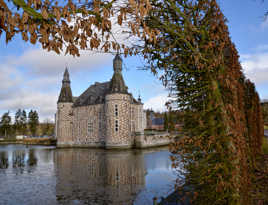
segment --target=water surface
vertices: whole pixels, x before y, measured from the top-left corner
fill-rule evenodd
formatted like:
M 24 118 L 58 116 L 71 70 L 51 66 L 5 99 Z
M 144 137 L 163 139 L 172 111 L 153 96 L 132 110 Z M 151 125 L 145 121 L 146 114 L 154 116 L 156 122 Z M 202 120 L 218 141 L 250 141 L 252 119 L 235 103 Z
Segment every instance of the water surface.
M 111 151 L 96 149 L 56 149 L 53 147 L 29 146 L 19 145 L 0 146 L 0 205 L 21 205 L 64 204 L 121 205 L 139 205 L 152 204 L 152 197 L 165 197 L 172 192 L 176 177 L 176 173 L 171 167 L 170 154 L 166 148 L 145 150 Z

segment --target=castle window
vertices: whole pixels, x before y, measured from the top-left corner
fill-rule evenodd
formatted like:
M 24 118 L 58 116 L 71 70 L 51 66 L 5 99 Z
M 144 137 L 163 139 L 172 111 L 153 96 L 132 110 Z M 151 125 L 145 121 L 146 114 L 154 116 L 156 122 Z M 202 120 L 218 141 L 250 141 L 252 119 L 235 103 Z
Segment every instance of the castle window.
M 116 103 L 115 108 L 115 116 L 118 117 L 118 105 Z
M 88 134 L 92 134 L 93 132 L 93 123 L 90 119 L 88 122 Z
M 119 125 L 117 124 L 119 124 L 117 119 L 116 121 L 115 119 L 115 131 L 118 132 L 119 130 Z

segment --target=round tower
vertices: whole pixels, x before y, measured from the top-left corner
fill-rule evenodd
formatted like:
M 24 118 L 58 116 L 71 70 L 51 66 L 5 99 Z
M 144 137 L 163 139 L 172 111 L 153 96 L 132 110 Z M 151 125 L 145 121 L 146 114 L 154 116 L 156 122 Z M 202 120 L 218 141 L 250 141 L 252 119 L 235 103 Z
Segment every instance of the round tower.
M 133 144 L 133 140 L 131 136 L 130 129 L 130 113 L 131 105 L 130 107 L 131 100 L 131 96 L 128 92 L 128 89 L 124 82 L 122 74 L 122 61 L 121 57 L 117 54 L 113 61 L 113 65 L 114 73 L 112 78 L 110 82 L 109 93 L 106 95 L 105 100 L 106 106 L 105 104 L 106 116 L 106 148 L 130 148 Z
M 145 128 L 146 128 L 146 116 L 144 116 L 143 105 L 140 94 L 139 95 L 138 100 L 138 104 L 136 105 L 137 109 L 136 113 L 137 115 L 137 120 L 136 118 L 137 122 L 136 129 L 135 131 L 141 133 L 143 133 Z
M 67 146 L 73 144 L 72 133 L 73 121 L 72 108 L 73 104 L 72 93 L 70 85 L 69 73 L 67 68 L 66 67 L 64 74 L 62 82 L 62 86 L 60 94 L 58 100 L 57 105 L 56 122 L 56 130 L 57 146 Z

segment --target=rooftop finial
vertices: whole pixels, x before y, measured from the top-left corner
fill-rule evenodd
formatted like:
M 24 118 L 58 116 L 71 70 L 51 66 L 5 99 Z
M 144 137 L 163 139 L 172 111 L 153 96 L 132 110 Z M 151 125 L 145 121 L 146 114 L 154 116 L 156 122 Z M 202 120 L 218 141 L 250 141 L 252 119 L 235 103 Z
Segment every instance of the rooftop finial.
M 113 67 L 115 72 L 121 72 L 122 70 L 122 59 L 118 53 L 117 53 L 113 61 Z
M 66 66 L 65 71 L 63 77 L 63 81 L 61 82 L 66 83 L 70 83 L 69 72 L 68 73 L 68 69 Z
M 140 89 L 139 92 L 138 101 L 141 102 L 141 100 Z

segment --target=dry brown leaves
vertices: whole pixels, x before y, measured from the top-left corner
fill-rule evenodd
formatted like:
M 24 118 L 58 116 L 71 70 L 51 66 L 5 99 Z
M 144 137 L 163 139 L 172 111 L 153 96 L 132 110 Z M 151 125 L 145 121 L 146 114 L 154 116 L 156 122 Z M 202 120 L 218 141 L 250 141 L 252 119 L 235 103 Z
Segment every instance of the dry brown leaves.
M 113 51 L 122 52 L 126 55 L 134 53 L 134 49 L 118 43 L 116 40 L 111 38 L 112 26 L 111 17 L 117 16 L 117 24 L 122 26 L 125 21 L 132 33 L 132 35 L 140 37 L 144 40 L 154 41 L 156 43 L 156 37 L 159 32 L 148 28 L 143 20 L 151 8 L 149 0 L 143 0 L 139 1 L 129 0 L 129 4 L 117 6 L 113 6 L 116 0 L 111 2 L 107 1 L 93 0 L 92 7 L 86 7 L 88 0 L 80 1 L 80 7 L 70 0 L 63 5 L 59 5 L 53 1 L 29 0 L 14 0 L 10 2 L 4 0 L 0 0 L 0 34 L 4 32 L 6 35 L 6 42 L 11 41 L 16 33 L 21 33 L 22 39 L 27 42 L 29 39 L 32 44 L 41 43 L 44 49 L 49 51 L 52 50 L 59 54 L 65 47 L 65 53 L 75 56 L 79 56 L 79 50 L 91 49 L 92 50 L 102 50 L 105 52 Z M 14 5 L 20 10 L 11 9 Z M 141 31 L 141 25 L 144 25 L 144 29 Z M 106 41 L 102 43 L 104 38 Z M 92 36 L 93 33 L 97 35 Z

